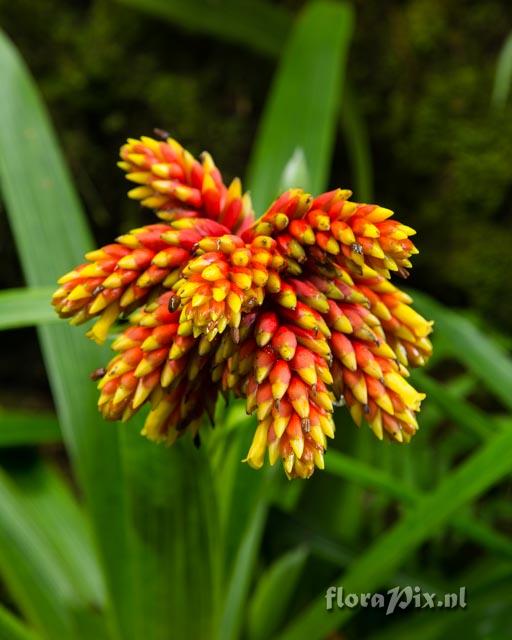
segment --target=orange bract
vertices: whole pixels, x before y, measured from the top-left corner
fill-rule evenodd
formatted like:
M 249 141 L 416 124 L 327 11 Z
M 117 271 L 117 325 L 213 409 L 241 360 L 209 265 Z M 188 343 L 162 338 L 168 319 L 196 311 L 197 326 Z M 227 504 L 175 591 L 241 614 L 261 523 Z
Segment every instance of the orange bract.
M 60 315 L 76 324 L 98 317 L 88 335 L 101 343 L 116 320 L 125 317 L 131 324 L 111 345 L 117 353 L 99 379 L 99 408 L 107 420 L 129 419 L 146 401 L 152 405 L 142 432 L 149 438 L 170 443 L 187 431 L 196 436 L 205 412 L 212 417 L 218 392 L 231 392 L 246 399 L 247 413 L 255 413 L 258 423 L 246 461 L 256 469 L 262 466 L 267 449 L 271 464 L 281 457 L 288 477 L 309 477 L 316 467 L 323 468 L 327 438 L 334 437 L 333 408 L 345 403 L 358 426 L 365 420 L 377 436 L 407 443 L 418 428 L 416 417 L 423 396 L 408 383 L 408 368 L 423 365 L 431 354 L 431 324 L 411 308 L 412 299 L 389 282 L 393 271 L 405 278 L 416 250 L 410 238 L 415 231 L 392 219 L 393 211 L 378 206 L 351 202 L 350 191 L 339 189 L 314 197 L 296 188 L 282 194 L 256 223 L 249 198 L 236 178 L 228 188 L 208 153 L 197 160 L 174 140 L 160 141 L 145 137 L 122 146 L 120 166 L 137 186 L 128 194 L 156 212 L 162 222 L 131 231 L 112 244 L 86 255 L 87 261 L 61 278 L 52 302 Z

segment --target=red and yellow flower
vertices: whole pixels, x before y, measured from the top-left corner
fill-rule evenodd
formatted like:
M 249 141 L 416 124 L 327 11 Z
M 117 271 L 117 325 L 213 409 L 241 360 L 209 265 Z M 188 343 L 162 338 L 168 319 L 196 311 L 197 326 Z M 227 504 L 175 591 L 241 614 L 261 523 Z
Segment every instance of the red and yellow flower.
M 314 197 L 296 188 L 282 194 L 256 222 L 248 194 L 243 194 L 239 179 L 226 186 L 210 155 L 202 154 L 200 162 L 170 137 L 165 142 L 145 137 L 122 146 L 120 167 L 127 172 L 127 178 L 138 185 L 128 195 L 155 211 L 161 221 L 121 235 L 116 242 L 86 254 L 86 262 L 62 277 L 52 300 L 58 314 L 76 324 L 96 319 L 87 335 L 101 343 L 117 319 L 127 319 L 131 325 L 112 342 L 117 354 L 99 375 L 99 409 L 107 420 L 128 420 L 146 401 L 152 406 L 142 431 L 148 438 L 170 444 L 187 431 L 196 436 L 206 414 L 212 417 L 218 392 L 230 392 L 245 399 L 247 412 L 256 416 L 257 426 L 246 460 L 252 467 L 261 468 L 267 451 L 271 465 L 280 458 L 288 477 L 309 477 L 316 467 L 323 469 L 327 438 L 334 438 L 333 409 L 344 403 L 358 426 L 365 420 L 377 437 L 407 443 L 418 428 L 416 417 L 423 396 L 408 383 L 409 368 L 423 365 L 431 354 L 431 324 L 411 308 L 412 299 L 389 281 L 394 271 L 405 278 L 416 250 L 410 238 L 414 230 L 392 219 L 393 211 L 379 206 L 351 202 L 351 192 L 339 189 Z

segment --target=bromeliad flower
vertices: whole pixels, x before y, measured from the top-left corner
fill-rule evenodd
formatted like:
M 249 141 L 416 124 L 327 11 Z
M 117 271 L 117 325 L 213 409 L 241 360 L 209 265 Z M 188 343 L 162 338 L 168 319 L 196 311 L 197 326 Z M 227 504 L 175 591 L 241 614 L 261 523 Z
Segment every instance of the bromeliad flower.
M 127 420 L 147 401 L 152 406 L 142 431 L 148 438 L 170 444 L 188 431 L 196 438 L 205 413 L 212 416 L 218 392 L 230 392 L 246 401 L 247 412 L 256 414 L 257 426 L 246 461 L 256 469 L 262 466 L 267 449 L 271 465 L 280 458 L 289 477 L 309 477 L 316 467 L 323 468 L 327 438 L 334 438 L 333 407 L 345 403 L 358 426 L 365 420 L 378 438 L 407 443 L 418 428 L 416 417 L 423 396 L 408 383 L 409 367 L 422 366 L 431 354 L 431 324 L 411 308 L 411 298 L 390 283 L 391 273 L 407 276 L 411 256 L 418 252 L 409 238 L 414 230 L 392 219 L 392 210 L 350 201 L 351 192 L 339 189 L 314 197 L 296 188 L 282 194 L 256 223 L 248 194 L 243 194 L 238 178 L 227 187 L 209 154 L 204 153 L 199 161 L 172 139 L 160 141 L 145 137 L 122 146 L 120 166 L 137 186 L 127 194 L 153 210 L 161 221 L 118 237 L 117 242 L 86 254 L 86 262 L 61 278 L 52 301 L 59 315 L 77 325 L 96 318 L 87 335 L 101 343 L 117 319 L 129 319 L 130 326 L 111 344 L 117 354 L 98 375 L 99 409 L 107 420 Z

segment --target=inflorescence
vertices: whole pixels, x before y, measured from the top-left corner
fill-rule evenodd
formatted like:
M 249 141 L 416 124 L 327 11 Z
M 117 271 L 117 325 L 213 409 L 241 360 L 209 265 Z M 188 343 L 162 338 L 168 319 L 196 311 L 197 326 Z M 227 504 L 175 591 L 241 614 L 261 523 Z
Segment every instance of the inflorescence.
M 85 255 L 87 261 L 62 277 L 52 302 L 60 316 L 76 325 L 96 319 L 87 336 L 102 343 L 116 320 L 127 319 L 130 325 L 111 343 L 117 353 L 104 370 L 98 370 L 99 408 L 106 420 L 128 420 L 146 401 L 152 405 L 142 432 L 150 439 L 169 444 L 188 431 L 196 438 L 205 414 L 212 416 L 219 391 L 245 398 L 248 413 L 257 415 L 257 426 L 246 462 L 260 469 L 267 449 L 271 465 L 280 458 L 288 477 L 309 477 L 316 467 L 323 469 L 327 438 L 334 438 L 333 408 L 344 403 L 358 426 L 365 420 L 377 437 L 407 443 L 418 428 L 416 417 L 423 396 L 408 383 L 409 368 L 423 365 L 431 354 L 431 324 L 411 308 L 412 299 L 389 281 L 393 272 L 406 278 L 416 249 L 410 238 L 415 230 L 392 219 L 393 211 L 379 206 L 351 202 L 351 191 L 338 189 L 314 197 L 296 188 L 282 194 L 256 222 L 250 198 L 237 178 L 227 187 L 209 154 L 203 153 L 199 161 L 172 138 L 161 141 L 146 137 L 131 139 L 121 148 L 121 167 L 136 186 L 127 195 L 155 212 L 160 221 L 120 236 L 117 241 Z

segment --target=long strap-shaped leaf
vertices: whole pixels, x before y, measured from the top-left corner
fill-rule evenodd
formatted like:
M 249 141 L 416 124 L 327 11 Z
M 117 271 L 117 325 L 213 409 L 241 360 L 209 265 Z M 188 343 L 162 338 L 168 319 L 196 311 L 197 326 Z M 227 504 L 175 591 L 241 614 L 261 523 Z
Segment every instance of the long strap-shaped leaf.
M 510 391 L 512 387 L 512 361 L 500 347 L 475 327 L 473 323 L 460 315 L 444 307 L 426 294 L 413 292 L 416 308 L 427 317 L 434 319 L 436 333 L 443 334 L 449 343 L 451 353 L 467 366 L 475 376 L 481 379 L 487 387 L 491 391 L 500 399 L 507 408 L 512 409 L 512 395 Z
M 352 31 L 353 15 L 349 5 L 322 0 L 308 4 L 298 18 L 283 53 L 265 109 L 250 164 L 249 181 L 256 210 L 260 215 L 277 193 L 283 169 L 298 147 L 304 152 L 310 175 L 310 188 L 314 194 L 320 192 L 326 183 L 333 146 L 348 49 Z
M 398 482 L 396 477 L 380 469 L 336 451 L 336 450 L 329 451 L 326 469 L 327 473 L 347 479 L 368 488 L 373 488 L 382 493 L 409 505 L 416 505 L 422 498 L 422 494 L 404 482 Z M 490 528 L 485 522 L 480 522 L 470 514 L 453 514 L 447 524 L 467 537 L 484 547 L 512 560 L 512 541 L 506 536 Z
M 52 293 L 52 288 L 48 287 L 41 287 L 37 288 L 25 288 L 4 290 L 0 291 L 0 330 L 17 328 L 27 326 L 56 322 L 58 319 L 55 313 L 48 303 Z
M 88 523 L 63 476 L 54 467 L 35 460 L 32 465 L 13 470 L 10 475 L 18 487 L 20 504 L 25 508 L 40 532 L 40 546 L 51 550 L 65 571 L 75 591 L 91 610 L 100 610 L 104 608 L 105 588 L 91 542 Z
M 505 41 L 499 55 L 497 62 L 493 89 L 491 103 L 494 108 L 502 110 L 506 105 L 508 96 L 510 92 L 512 81 L 512 33 L 510 33 Z
M 21 502 L 15 487 L 4 471 L 0 469 L 0 570 L 5 582 L 24 614 L 46 638 L 69 637 L 72 632 L 72 622 L 71 609 L 79 604 L 78 597 L 67 575 L 55 554 L 40 538 L 40 531 Z
M 290 14 L 284 7 L 274 6 L 263 0 L 222 0 L 218 1 L 206 0 L 119 0 L 123 3 L 130 5 L 159 17 L 172 21 L 190 29 L 213 35 L 242 44 L 269 55 L 275 55 L 280 51 L 283 35 L 285 35 L 290 23 Z
M 146 442 L 139 436 L 137 423 L 124 427 L 108 425 L 97 415 L 94 385 L 88 380 L 88 374 L 111 355 L 89 343 L 79 331 L 62 325 L 57 327 L 43 327 L 40 334 L 66 443 L 86 494 L 103 557 L 120 637 L 126 639 L 168 640 L 170 634 L 185 640 L 210 638 L 218 592 L 216 513 L 208 462 L 196 452 L 190 455 L 190 443 L 172 451 Z M 48 284 L 79 261 L 83 252 L 92 243 L 44 111 L 23 66 L 5 38 L 0 44 L 0 60 L 6 70 L 8 99 L 0 106 L 0 168 L 5 198 L 28 281 L 33 286 Z M 197 615 L 191 616 L 188 599 L 193 591 L 197 600 Z
M 62 438 L 58 422 L 54 414 L 36 413 L 24 411 L 17 411 L 10 410 L 6 411 L 0 408 L 0 447 L 7 447 L 60 442 Z
M 41 636 L 24 625 L 20 620 L 4 607 L 0 605 L 0 640 L 41 640 Z
M 0 35 L 0 61 L 3 83 L 0 105 L 0 173 L 2 192 L 26 277 L 30 286 L 48 286 L 55 282 L 56 278 L 82 260 L 83 252 L 92 246 L 92 241 L 68 173 L 64 165 L 47 116 L 34 86 L 20 58 L 4 35 Z M 88 372 L 96 368 L 102 357 L 98 348 L 88 342 L 80 332 L 63 324 L 45 327 L 38 330 L 66 444 L 86 495 L 103 561 L 107 569 L 108 582 L 122 620 L 129 630 L 129 600 L 124 596 L 127 588 L 125 539 L 123 525 L 123 491 L 116 429 L 108 428 L 98 416 L 95 409 L 95 389 L 87 380 Z M 120 614 L 124 607 L 127 615 Z
M 264 54 L 278 58 L 293 26 L 293 13 L 284 7 L 257 0 L 241 2 L 236 0 L 222 0 L 218 4 L 205 0 L 118 0 L 138 9 L 167 20 L 174 24 L 187 27 L 205 34 L 219 37 L 248 46 Z M 366 131 L 354 97 L 346 86 L 341 113 L 341 127 L 349 152 L 356 197 L 363 201 L 370 200 L 372 191 L 372 172 Z M 302 184 L 305 189 L 310 185 Z
M 414 549 L 427 539 L 460 508 L 480 495 L 511 471 L 510 450 L 512 446 L 512 430 L 506 430 L 493 438 L 467 461 L 461 465 L 443 480 L 437 489 L 420 500 L 415 508 L 409 512 L 386 534 L 380 538 L 361 556 L 354 562 L 345 575 L 339 577 L 333 584 L 343 584 L 346 592 L 370 592 L 380 586 L 398 568 Z M 279 640 L 301 640 L 306 637 L 312 640 L 319 640 L 345 622 L 354 610 L 345 609 L 334 610 L 326 614 L 324 594 L 319 594 L 315 602 L 278 636 Z
M 247 630 L 250 640 L 266 640 L 278 629 L 285 615 L 288 606 L 292 598 L 296 583 L 300 576 L 309 552 L 305 546 L 291 550 L 279 557 L 262 575 L 250 603 L 248 610 Z
M 10 476 L 2 470 L 0 474 L 0 490 L 2 497 L 0 504 L 0 562 L 2 575 L 22 610 L 48 640 L 64 634 L 77 640 L 105 640 L 110 637 L 104 615 L 104 587 L 91 544 L 87 523 L 73 497 L 70 488 L 56 470 L 36 460 L 32 464 L 14 468 Z
M 213 628 L 220 595 L 220 563 L 221 559 L 216 502 L 208 460 L 204 449 L 196 450 L 190 440 L 181 441 L 170 448 L 156 445 L 142 438 L 136 425 L 124 425 L 121 437 L 125 472 L 124 480 L 128 504 L 126 525 L 129 541 L 129 555 L 126 559 L 129 564 L 133 607 L 131 639 L 166 640 L 173 638 L 188 640 L 210 640 L 213 636 Z

